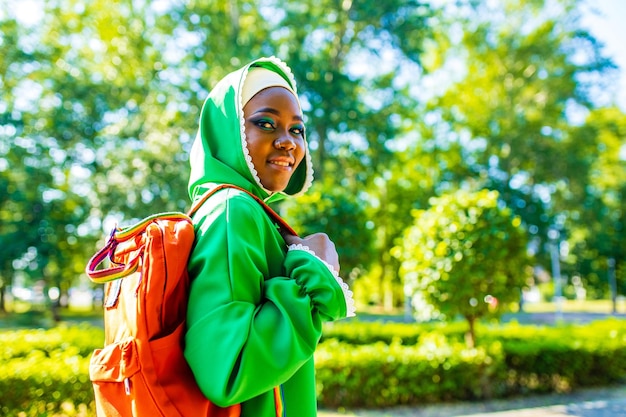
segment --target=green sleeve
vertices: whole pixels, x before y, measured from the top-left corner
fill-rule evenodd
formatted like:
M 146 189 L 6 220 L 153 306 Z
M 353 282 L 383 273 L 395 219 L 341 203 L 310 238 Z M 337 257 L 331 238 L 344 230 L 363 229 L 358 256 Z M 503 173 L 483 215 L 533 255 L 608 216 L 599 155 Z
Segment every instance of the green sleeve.
M 293 278 L 300 287 L 309 297 L 313 311 L 320 315 L 323 321 L 332 321 L 349 315 L 348 307 L 345 296 L 346 287 L 335 272 L 332 267 L 319 259 L 308 247 L 300 245 L 291 245 L 285 260 L 285 266 L 287 275 Z M 334 286 L 328 284 L 334 282 Z
M 338 318 L 346 312 L 341 287 L 322 261 L 304 251 L 289 251 L 289 262 L 285 262 L 286 250 L 284 241 L 260 205 L 249 197 L 234 190 L 221 191 L 209 199 L 194 218 L 196 225 L 196 243 L 189 260 L 189 270 L 192 281 L 189 300 L 185 355 L 200 387 L 207 397 L 219 406 L 226 406 L 242 402 L 269 391 L 288 380 L 298 369 L 312 357 L 321 334 L 323 320 Z

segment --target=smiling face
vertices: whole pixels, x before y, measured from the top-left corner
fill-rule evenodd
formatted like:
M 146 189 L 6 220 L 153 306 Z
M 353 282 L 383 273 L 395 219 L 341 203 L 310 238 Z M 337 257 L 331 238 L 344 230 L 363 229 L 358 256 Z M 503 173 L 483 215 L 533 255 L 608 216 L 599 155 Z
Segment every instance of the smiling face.
M 304 125 L 299 104 L 294 94 L 282 87 L 271 87 L 263 90 L 252 97 L 243 108 L 246 139 L 249 153 L 263 187 L 269 191 L 276 192 L 283 191 L 287 186 L 291 177 L 305 155 L 305 146 Z

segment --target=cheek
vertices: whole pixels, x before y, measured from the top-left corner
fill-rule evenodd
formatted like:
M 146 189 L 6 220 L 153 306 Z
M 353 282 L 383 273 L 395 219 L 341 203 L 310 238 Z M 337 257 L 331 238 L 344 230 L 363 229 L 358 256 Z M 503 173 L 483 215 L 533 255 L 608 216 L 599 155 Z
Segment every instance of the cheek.
M 298 165 L 303 161 L 305 156 L 306 150 L 304 143 L 303 145 L 298 147 L 298 153 L 296 156 Z
M 246 138 L 246 144 L 250 155 L 254 157 L 254 156 L 259 154 L 263 152 L 263 141 L 255 135 L 251 134 L 253 135 L 247 135 Z

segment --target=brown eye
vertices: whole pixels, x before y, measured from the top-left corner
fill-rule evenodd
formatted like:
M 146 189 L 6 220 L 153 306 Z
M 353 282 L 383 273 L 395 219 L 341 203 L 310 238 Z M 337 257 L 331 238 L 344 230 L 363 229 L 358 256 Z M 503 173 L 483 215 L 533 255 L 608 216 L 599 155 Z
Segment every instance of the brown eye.
M 264 130 L 271 130 L 275 129 L 275 127 L 273 121 L 266 119 L 261 119 L 253 122 L 255 123 L 254 124 L 260 128 Z
M 291 133 L 298 136 L 304 136 L 304 127 L 302 126 L 296 126 L 291 129 Z

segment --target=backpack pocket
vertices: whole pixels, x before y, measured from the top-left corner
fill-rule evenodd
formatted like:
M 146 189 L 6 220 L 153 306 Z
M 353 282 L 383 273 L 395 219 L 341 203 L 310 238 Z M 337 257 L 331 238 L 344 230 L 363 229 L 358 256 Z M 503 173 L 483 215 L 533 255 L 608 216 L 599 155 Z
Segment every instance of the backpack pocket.
M 118 343 L 111 344 L 102 349 L 96 349 L 91 357 L 89 369 L 90 378 L 93 383 L 95 396 L 97 416 L 106 416 L 121 417 L 132 416 L 131 385 L 131 378 L 139 372 L 140 366 L 134 341 L 129 339 Z
M 127 339 L 111 344 L 102 349 L 96 349 L 91 357 L 89 371 L 94 388 L 97 417 L 117 417 L 179 415 L 174 408 L 174 413 L 165 413 L 157 404 L 142 372 L 136 343 L 135 339 Z

